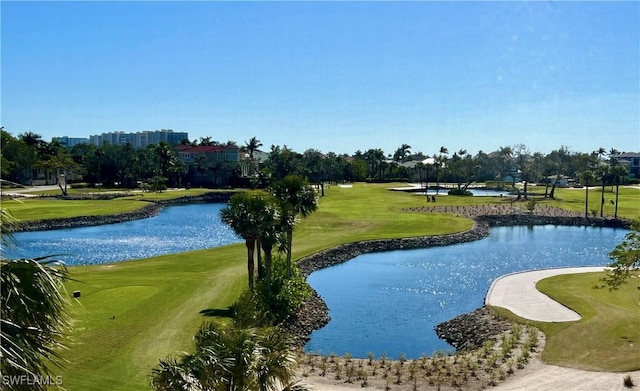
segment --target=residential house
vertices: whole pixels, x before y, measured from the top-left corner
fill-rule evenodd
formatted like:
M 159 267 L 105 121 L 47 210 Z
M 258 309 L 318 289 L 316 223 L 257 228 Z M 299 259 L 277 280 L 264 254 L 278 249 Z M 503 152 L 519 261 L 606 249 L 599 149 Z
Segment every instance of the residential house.
M 629 172 L 629 178 L 632 179 L 636 178 L 640 178 L 640 153 L 634 152 L 624 152 L 619 154 L 610 156 L 611 158 L 617 160 L 618 163 L 627 167 Z
M 184 163 L 187 173 L 187 182 L 193 186 L 209 186 L 213 187 L 226 186 L 232 183 L 233 178 L 240 175 L 240 148 L 233 145 L 203 145 L 195 146 L 180 144 L 173 148 L 180 160 Z

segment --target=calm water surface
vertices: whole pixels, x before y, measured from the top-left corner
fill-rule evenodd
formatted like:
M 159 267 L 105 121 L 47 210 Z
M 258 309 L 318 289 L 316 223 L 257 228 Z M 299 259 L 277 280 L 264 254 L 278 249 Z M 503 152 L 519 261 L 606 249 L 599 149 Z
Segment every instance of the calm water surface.
M 438 338 L 434 331 L 435 325 L 482 306 L 491 281 L 502 275 L 523 270 L 569 266 L 596 266 L 610 263 L 608 254 L 628 231 L 620 229 L 551 226 L 519 227 L 492 228 L 490 237 L 479 241 L 429 249 L 407 250 L 362 255 L 345 263 L 315 272 L 309 276 L 309 282 L 326 301 L 330 310 L 331 321 L 325 328 L 314 332 L 305 350 L 312 352 L 343 354 L 349 352 L 355 357 L 366 357 L 369 351 L 378 356 L 384 353 L 395 359 L 402 352 L 412 359 L 439 350 L 455 351 L 453 347 Z
M 220 246 L 241 241 L 226 224 L 220 220 L 220 209 L 226 205 L 222 203 L 210 203 L 208 204 L 194 204 L 166 207 L 155 217 L 115 224 L 58 230 L 16 233 L 15 237 L 18 242 L 18 247 L 8 249 L 3 256 L 10 258 L 24 258 L 58 254 L 66 254 L 55 258 L 62 260 L 71 265 L 97 264 L 136 259 L 186 251 Z

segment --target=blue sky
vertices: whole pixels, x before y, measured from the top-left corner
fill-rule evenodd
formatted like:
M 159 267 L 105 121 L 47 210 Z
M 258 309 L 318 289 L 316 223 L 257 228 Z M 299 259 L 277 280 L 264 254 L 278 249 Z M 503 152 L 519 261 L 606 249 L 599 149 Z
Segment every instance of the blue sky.
M 287 145 L 300 153 L 309 148 L 345 154 L 380 147 L 388 155 L 404 142 L 429 155 L 445 145 L 450 150 L 488 151 L 523 143 L 532 151 L 548 152 L 564 145 L 574 151 L 589 152 L 600 147 L 640 151 L 640 2 L 14 2 L 0 2 L 2 23 L 1 124 L 14 135 L 32 130 L 47 140 L 56 136 L 82 137 L 115 130 L 134 131 L 168 128 L 189 133 L 191 139 L 208 136 L 219 141 L 233 140 L 242 144 L 254 135 L 266 145 Z

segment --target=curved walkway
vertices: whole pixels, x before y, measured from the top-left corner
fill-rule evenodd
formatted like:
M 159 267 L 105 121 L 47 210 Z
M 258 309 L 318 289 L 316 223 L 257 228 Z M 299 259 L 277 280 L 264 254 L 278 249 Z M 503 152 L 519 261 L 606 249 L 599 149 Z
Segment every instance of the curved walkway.
M 505 308 L 517 315 L 524 318 L 537 321 L 550 322 L 576 321 L 581 318 L 579 314 L 550 298 L 536 289 L 536 284 L 539 280 L 556 275 L 604 271 L 605 267 L 573 267 L 569 268 L 557 268 L 522 272 L 501 276 L 492 283 L 485 299 L 485 304 Z

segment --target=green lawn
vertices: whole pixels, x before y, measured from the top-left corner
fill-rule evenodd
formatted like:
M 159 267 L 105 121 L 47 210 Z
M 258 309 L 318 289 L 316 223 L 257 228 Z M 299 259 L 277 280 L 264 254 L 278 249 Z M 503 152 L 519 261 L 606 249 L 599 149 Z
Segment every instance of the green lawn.
M 198 311 L 213 308 L 225 308 L 235 300 L 246 285 L 245 247 L 239 244 L 226 247 L 99 266 L 71 267 L 71 276 L 78 281 L 67 284 L 68 291 L 80 290 L 83 296 L 72 305 L 73 323 L 70 348 L 63 355 L 70 362 L 62 372 L 66 388 L 71 391 L 86 390 L 148 390 L 150 370 L 160 359 L 173 352 L 191 349 L 191 338 L 204 318 Z M 354 184 L 353 188 L 326 187 L 326 196 L 320 200 L 319 210 L 301 222 L 294 235 L 294 257 L 298 258 L 342 243 L 377 238 L 392 238 L 460 232 L 470 228 L 472 221 L 451 215 L 405 212 L 404 208 L 426 205 L 423 197 L 407 193 L 392 192 L 385 189 L 403 184 Z M 135 196 L 107 201 L 61 201 L 45 199 L 26 200 L 21 203 L 3 202 L 3 207 L 9 206 L 16 217 L 27 220 L 77 215 L 114 213 L 137 208 L 145 204 L 140 198 L 150 199 L 146 192 L 144 197 Z M 506 202 L 499 199 L 487 197 L 455 197 L 443 196 L 438 198 L 438 205 L 452 205 Z M 579 195 L 584 192 L 558 191 L 559 201 L 553 205 L 579 208 Z M 626 189 L 632 194 L 628 202 L 637 205 L 621 215 L 638 216 L 640 190 Z M 181 192 L 150 193 L 159 198 L 184 196 Z
M 594 371 L 603 371 L 620 372 L 640 370 L 640 293 L 637 289 L 638 285 L 637 279 L 631 280 L 630 284 L 623 285 L 619 291 L 593 288 L 602 284 L 598 281 L 605 273 L 564 274 L 539 281 L 536 286 L 539 290 L 580 314 L 583 319 L 573 322 L 557 322 L 551 323 L 530 321 L 519 317 L 505 309 L 493 307 L 498 313 L 523 323 L 531 324 L 542 330 L 547 338 L 542 357 L 546 363 Z
M 190 349 L 192 337 L 204 318 L 199 313 L 202 309 L 225 308 L 235 300 L 246 285 L 245 246 L 240 244 L 220 248 L 98 266 L 71 267 L 71 274 L 77 281 L 68 284 L 68 291 L 80 290 L 83 296 L 73 304 L 74 329 L 71 335 L 73 343 L 63 356 L 70 361 L 63 373 L 65 385 L 69 390 L 148 390 L 148 376 L 152 367 L 162 358 L 173 352 Z M 387 237 L 396 237 L 458 232 L 470 228 L 471 221 L 452 216 L 419 214 L 401 212 L 402 207 L 420 205 L 423 199 L 407 194 L 399 194 L 386 191 L 384 186 L 360 184 L 348 189 L 331 187 L 320 203 L 320 209 L 307 219 L 302 220 L 294 235 L 294 256 L 298 257 L 348 241 Z
M 581 321 L 571 322 L 564 327 L 538 325 L 548 336 L 547 344 L 543 353 L 543 359 L 550 364 L 575 367 L 588 370 L 627 371 L 640 370 L 640 292 L 637 288 L 639 284 L 636 278 L 625 284 L 617 292 L 606 289 L 595 289 L 604 273 L 585 273 L 576 275 L 562 275 L 542 280 L 537 285 L 539 290 L 579 313 L 582 317 Z

